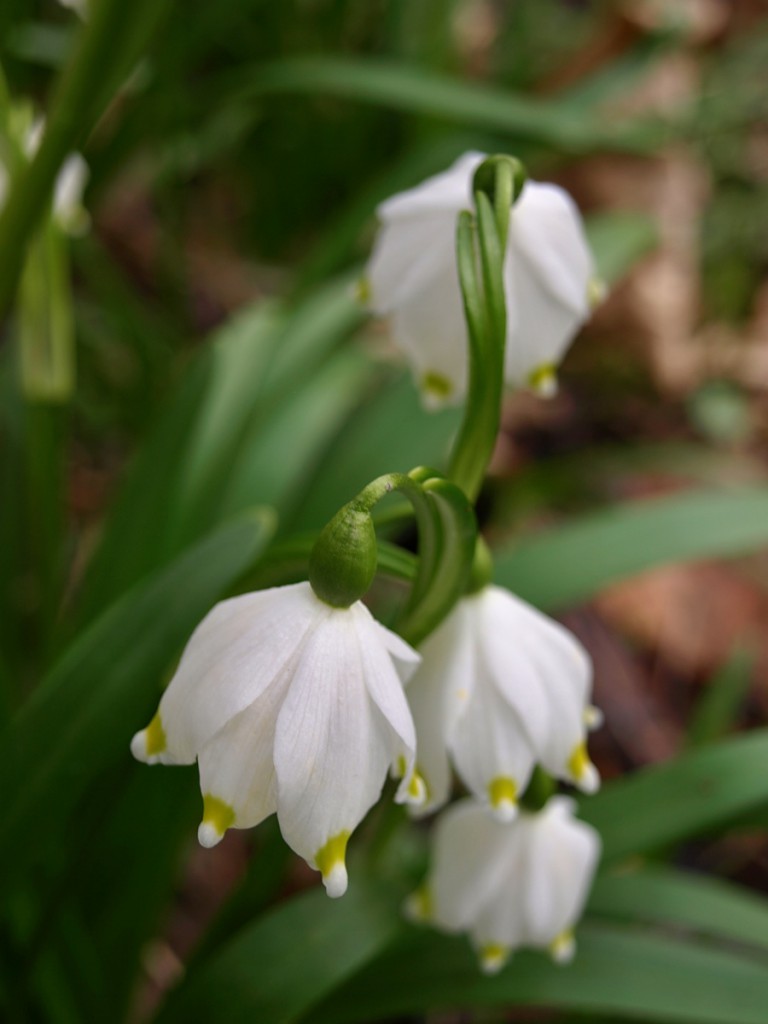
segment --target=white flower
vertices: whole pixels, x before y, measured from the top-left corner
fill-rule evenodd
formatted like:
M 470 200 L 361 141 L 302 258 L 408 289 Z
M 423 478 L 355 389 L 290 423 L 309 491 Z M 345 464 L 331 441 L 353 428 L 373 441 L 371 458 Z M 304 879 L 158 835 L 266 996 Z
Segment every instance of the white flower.
M 426 402 L 433 406 L 462 399 L 467 387 L 467 338 L 456 261 L 456 224 L 459 211 L 472 208 L 472 177 L 484 154 L 471 152 L 460 158 L 449 170 L 387 200 L 377 208 L 381 226 L 365 278 L 370 307 L 377 314 L 390 316 L 393 336 L 409 360 Z M 578 210 L 567 192 L 554 185 L 528 181 L 512 210 L 504 269 L 507 327 L 505 382 L 512 387 L 529 387 L 547 396 L 556 389 L 555 370 L 574 335 L 589 316 L 591 298 L 597 297 L 594 266 Z
M 600 837 L 593 828 L 573 817 L 573 802 L 566 797 L 554 797 L 538 812 L 523 811 L 512 824 L 499 824 L 472 800 L 461 801 L 443 814 L 435 826 L 432 868 L 425 886 L 410 899 L 407 908 L 412 914 L 450 932 L 468 931 L 478 951 L 482 968 L 488 973 L 495 973 L 506 963 L 512 951 L 520 947 L 547 948 L 557 962 L 568 962 L 575 953 L 573 929 L 582 912 L 600 855 Z
M 415 730 L 402 687 L 419 658 L 407 644 L 378 623 L 360 601 L 347 608 L 334 608 L 318 599 L 307 582 L 243 595 L 217 604 L 194 632 L 151 724 L 133 738 L 131 749 L 138 760 L 188 765 L 197 758 L 205 808 L 198 836 L 203 846 L 214 846 L 229 827 L 249 828 L 276 811 L 282 834 L 291 847 L 321 872 L 329 896 L 341 896 L 346 889 L 345 847 L 349 836 L 379 797 L 389 767 L 402 778 L 397 795 L 399 802 L 423 799 L 423 788 L 414 773 Z
M 516 814 L 517 802 L 537 762 L 548 772 L 591 793 L 599 787 L 599 776 L 586 751 L 587 728 L 599 724 L 599 712 L 588 704 L 591 690 L 591 662 L 585 650 L 568 630 L 502 588 L 492 585 L 463 598 L 440 626 L 421 646 L 422 662 L 407 690 L 417 732 L 418 770 L 427 788 L 427 800 L 421 809 L 426 812 L 442 805 L 449 798 L 451 785 L 450 760 L 469 790 L 501 820 L 510 820 Z

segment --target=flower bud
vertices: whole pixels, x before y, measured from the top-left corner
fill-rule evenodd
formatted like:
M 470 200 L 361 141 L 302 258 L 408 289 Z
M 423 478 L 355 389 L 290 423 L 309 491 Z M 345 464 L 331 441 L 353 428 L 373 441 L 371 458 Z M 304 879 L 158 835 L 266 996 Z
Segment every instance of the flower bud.
M 509 177 L 506 183 L 509 190 L 509 206 L 513 205 L 521 193 L 527 179 L 527 173 L 522 163 L 518 160 L 510 156 L 501 154 L 487 157 L 479 164 L 473 175 L 473 191 L 479 191 L 485 193 L 493 206 L 495 206 L 500 178 L 500 172 L 507 170 Z
M 342 508 L 322 531 L 311 553 L 309 564 L 309 581 L 317 597 L 331 606 L 346 608 L 362 597 L 371 586 L 377 566 L 377 551 L 375 533 L 370 513 L 351 503 Z

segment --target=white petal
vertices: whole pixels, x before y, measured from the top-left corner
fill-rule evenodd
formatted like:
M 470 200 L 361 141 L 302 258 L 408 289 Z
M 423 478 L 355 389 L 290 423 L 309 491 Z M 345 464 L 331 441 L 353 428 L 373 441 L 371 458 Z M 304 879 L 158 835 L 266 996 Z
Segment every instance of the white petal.
M 278 819 L 286 842 L 311 864 L 317 864 L 327 877 L 336 863 L 342 863 L 346 839 L 380 795 L 391 754 L 391 738 L 384 727 L 383 718 L 370 699 L 365 681 L 354 616 L 349 609 L 334 610 L 307 641 L 295 670 L 277 722 L 274 756 L 278 787 Z M 338 856 L 324 865 L 318 856 L 332 842 Z
M 284 673 L 290 674 L 310 630 L 331 611 L 315 597 L 307 582 L 243 595 L 217 604 L 196 629 L 186 647 L 177 670 L 160 703 L 160 714 L 167 739 L 168 751 L 177 762 L 190 763 L 207 742 L 231 719 L 254 701 Z
M 370 616 L 372 627 L 379 640 L 384 646 L 393 660 L 394 665 L 401 681 L 406 686 L 421 663 L 421 655 L 398 635 L 380 624 L 377 620 Z
M 594 266 L 578 209 L 567 192 L 555 185 L 528 181 L 513 211 L 510 226 L 511 244 L 524 258 L 522 262 L 537 280 L 539 287 L 560 305 L 569 309 L 576 318 L 588 316 L 588 285 L 594 274 Z
M 232 826 L 239 828 L 254 827 L 277 809 L 277 792 L 273 761 L 274 740 L 277 717 L 287 690 L 288 680 L 283 678 L 280 682 L 268 688 L 251 704 L 228 722 L 203 748 L 198 757 L 201 789 L 205 797 L 212 797 L 222 802 L 231 809 L 233 817 Z
M 403 777 L 397 795 L 398 802 L 423 803 L 424 795 L 418 782 L 414 778 L 416 739 L 414 724 L 400 677 L 392 658 L 391 648 L 403 656 L 407 650 L 411 659 L 408 668 L 412 669 L 419 660 L 419 656 L 398 637 L 377 623 L 369 611 L 360 601 L 348 609 L 354 623 L 364 682 L 371 700 L 381 714 L 383 735 L 389 735 L 390 762 L 397 776 Z
M 452 259 L 452 245 L 456 231 L 455 214 L 423 216 L 391 225 L 384 224 L 380 229 L 365 274 L 370 292 L 370 309 L 380 315 L 387 315 L 409 301 L 418 301 L 423 290 L 436 281 L 444 281 L 451 272 Z
M 438 628 L 421 644 L 422 664 L 410 684 L 407 693 L 416 729 L 418 771 L 425 781 L 427 789 L 427 799 L 419 811 L 428 814 L 448 801 L 451 789 L 451 772 L 448 757 L 448 740 L 453 724 L 462 714 L 470 695 L 475 672 L 473 636 L 465 601 L 461 601 Z
M 540 813 L 530 816 L 526 835 L 528 866 L 527 871 L 528 883 L 521 897 L 525 902 L 529 944 L 546 948 L 571 930 L 582 913 L 600 854 L 600 840 L 595 830 L 572 816 L 572 802 L 562 798 L 553 798 Z
M 489 903 L 496 901 L 506 887 L 505 876 L 509 861 L 508 846 L 516 847 L 516 839 L 511 827 L 500 825 L 478 804 L 471 800 L 463 800 L 438 816 L 434 831 L 432 867 L 427 884 L 431 903 L 431 919 L 446 930 L 457 931 L 472 927 Z
M 392 330 L 399 346 L 409 361 L 418 385 L 436 404 L 459 401 L 465 392 L 468 374 L 468 343 L 462 303 L 455 262 L 452 256 L 444 274 L 433 278 L 422 288 L 418 296 L 399 305 L 392 313 Z M 452 253 L 453 241 L 446 243 L 447 253 Z
M 484 158 L 484 153 L 470 151 L 463 155 L 446 171 L 430 177 L 414 188 L 398 194 L 378 206 L 377 214 L 382 221 L 398 221 L 431 213 L 451 213 L 454 217 L 462 208 L 470 208 L 472 203 L 472 177 L 476 168 Z
M 574 636 L 561 625 L 501 588 L 490 586 L 474 599 L 477 612 L 477 628 L 487 659 L 487 673 L 508 702 L 515 708 L 530 739 L 537 759 L 552 773 L 573 781 L 573 772 L 569 764 L 585 740 L 587 725 L 585 711 L 591 688 L 591 662 L 585 650 Z M 580 785 L 589 786 L 589 766 L 585 765 Z
M 541 749 L 549 736 L 551 708 L 546 694 L 542 689 L 535 669 L 521 647 L 521 637 L 532 628 L 526 613 L 526 606 L 506 590 L 495 586 L 487 586 L 481 592 L 465 601 L 473 616 L 472 628 L 477 642 L 478 660 L 477 671 L 481 672 L 489 679 L 500 694 L 516 712 L 534 750 Z
M 515 815 L 517 799 L 528 783 L 535 761 L 529 738 L 516 711 L 504 700 L 494 686 L 482 673 L 478 673 L 466 708 L 449 735 L 449 750 L 457 771 L 470 790 L 496 813 L 500 820 L 508 821 Z

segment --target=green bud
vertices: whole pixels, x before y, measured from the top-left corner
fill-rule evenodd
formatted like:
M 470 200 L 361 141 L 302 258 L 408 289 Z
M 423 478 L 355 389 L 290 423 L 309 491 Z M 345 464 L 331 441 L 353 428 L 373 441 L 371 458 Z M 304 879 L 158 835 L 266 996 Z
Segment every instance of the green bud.
M 523 164 L 514 157 L 502 154 L 487 157 L 476 169 L 473 179 L 473 191 L 485 192 L 491 203 L 495 208 L 499 189 L 503 191 L 505 201 L 511 207 L 519 197 L 527 179 L 527 173 Z
M 331 606 L 345 608 L 360 600 L 370 587 L 375 574 L 377 563 L 377 550 L 375 533 L 370 513 L 354 502 L 343 507 L 323 529 L 311 553 L 309 563 L 309 581 L 317 597 Z

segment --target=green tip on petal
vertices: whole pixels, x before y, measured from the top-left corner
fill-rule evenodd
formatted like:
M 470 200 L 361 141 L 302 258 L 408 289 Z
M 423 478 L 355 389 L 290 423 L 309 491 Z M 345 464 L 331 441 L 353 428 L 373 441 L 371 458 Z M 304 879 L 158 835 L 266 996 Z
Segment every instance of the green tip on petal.
M 590 309 L 593 310 L 599 306 L 606 298 L 608 291 L 607 285 L 604 280 L 598 277 L 594 277 L 589 280 L 587 291 L 587 299 Z
M 516 783 L 511 777 L 497 776 L 488 785 L 488 797 L 495 817 L 502 822 L 509 822 L 517 815 L 518 787 Z
M 454 386 L 448 377 L 436 371 L 428 371 L 422 377 L 420 382 L 421 388 L 427 398 L 434 400 L 436 402 L 442 402 L 451 398 L 454 392 Z
M 358 279 L 355 286 L 354 293 L 355 300 L 364 307 L 369 307 L 372 297 L 372 291 L 369 279 L 363 276 Z
M 587 793 L 596 792 L 600 784 L 600 778 L 596 768 L 589 758 L 585 743 L 581 742 L 574 748 L 568 761 L 567 768 L 570 776 L 581 790 Z
M 145 733 L 145 743 L 147 756 L 155 756 L 160 754 L 166 750 L 167 745 L 167 741 L 165 732 L 159 712 L 155 715 L 148 726 Z
M 346 891 L 348 883 L 348 877 L 345 862 L 346 847 L 351 833 L 347 831 L 343 831 L 330 838 L 318 851 L 314 859 L 315 865 L 321 873 L 324 886 L 329 897 L 337 898 L 343 895 Z
M 480 947 L 478 952 L 480 964 L 483 973 L 490 975 L 498 973 L 505 965 L 509 959 L 510 951 L 508 947 L 498 943 L 490 943 Z
M 167 740 L 164 728 L 158 711 L 147 727 L 134 735 L 130 747 L 132 754 L 136 759 L 146 763 L 153 764 L 160 760 L 166 760 L 161 756 L 167 752 Z
M 234 808 L 223 800 L 210 794 L 205 794 L 203 816 L 202 821 L 198 829 L 198 839 L 201 845 L 207 848 L 215 846 L 223 837 L 228 828 L 232 827 L 235 822 L 235 813 Z
M 422 923 L 431 920 L 433 913 L 433 899 L 431 890 L 427 885 L 423 885 L 408 896 L 403 907 L 404 914 L 408 920 L 418 923 Z
M 552 363 L 547 363 L 535 368 L 529 375 L 527 383 L 530 389 L 537 395 L 544 398 L 551 398 L 557 393 L 558 387 L 556 372 L 556 368 Z
M 551 956 L 554 961 L 559 964 L 565 964 L 571 962 L 575 954 L 576 945 L 572 931 L 564 931 L 557 936 L 552 942 L 549 947 Z

